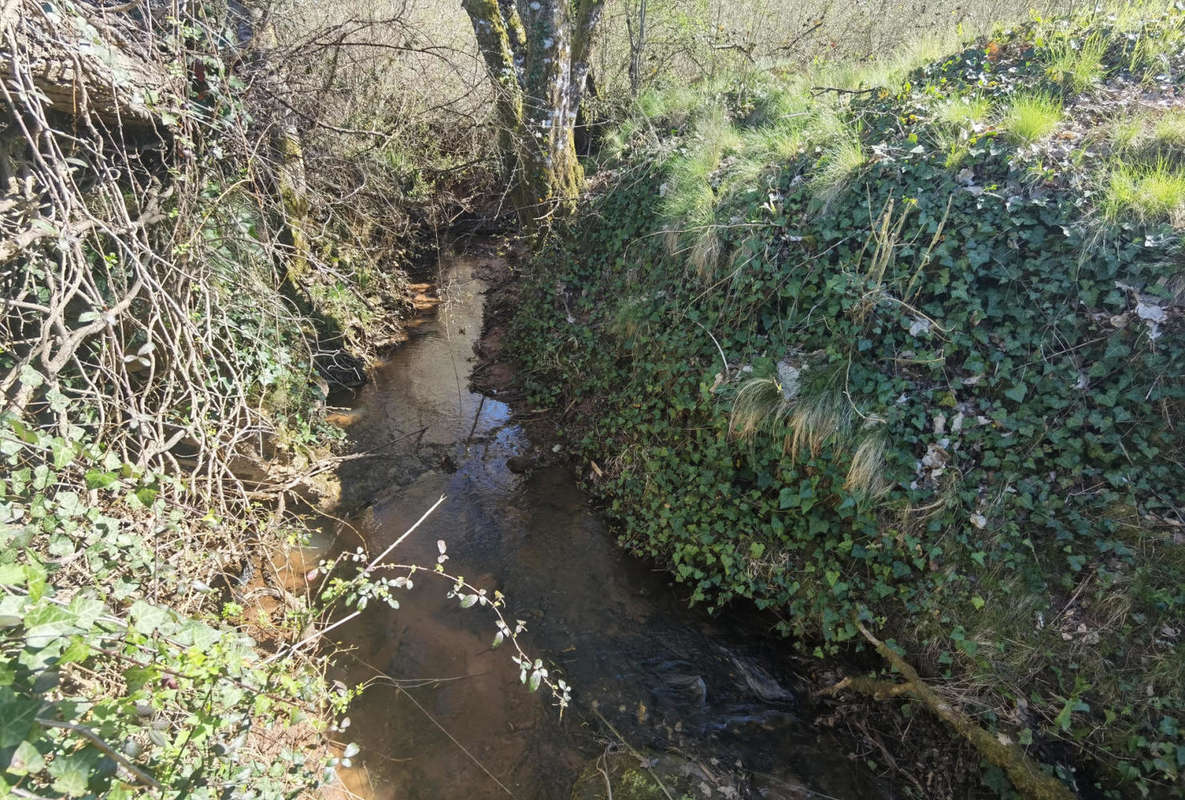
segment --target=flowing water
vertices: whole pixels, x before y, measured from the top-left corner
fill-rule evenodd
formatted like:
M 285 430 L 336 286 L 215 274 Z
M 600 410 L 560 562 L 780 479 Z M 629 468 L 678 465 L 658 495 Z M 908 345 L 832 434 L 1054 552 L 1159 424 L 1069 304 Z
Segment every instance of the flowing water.
M 510 618 L 527 622 L 522 645 L 562 674 L 573 688 L 573 705 L 561 718 L 546 692 L 530 693 L 520 682 L 509 645 L 491 650 L 495 627 L 487 609 L 463 609 L 445 594 L 452 586 L 422 572 L 398 610 L 374 606 L 341 633 L 349 679 L 373 682 L 353 707 L 347 736 L 363 748 L 346 779 L 356 793 L 379 800 L 516 797 L 525 800 L 566 800 L 581 776 L 579 797 L 608 797 L 596 760 L 607 752 L 637 768 L 643 761 L 675 797 L 672 784 L 692 785 L 697 797 L 860 798 L 889 796 L 847 756 L 851 746 L 814 726 L 781 644 L 726 615 L 713 619 L 687 608 L 683 592 L 664 575 L 618 549 L 566 467 L 551 465 L 516 475 L 506 461 L 533 448 L 505 403 L 467 391 L 474 342 L 481 330 L 484 285 L 478 276 L 487 256 L 452 258 L 439 276 L 443 302 L 358 396 L 352 431 L 360 442 L 389 443 L 386 456 L 358 462 L 351 479 L 372 501 L 355 526 L 373 554 L 387 547 L 443 494 L 447 499 L 392 555 L 393 562 L 433 564 L 439 539 L 447 543 L 448 569 L 481 586 L 506 593 Z M 614 785 L 616 798 L 665 796 L 654 784 L 633 793 Z

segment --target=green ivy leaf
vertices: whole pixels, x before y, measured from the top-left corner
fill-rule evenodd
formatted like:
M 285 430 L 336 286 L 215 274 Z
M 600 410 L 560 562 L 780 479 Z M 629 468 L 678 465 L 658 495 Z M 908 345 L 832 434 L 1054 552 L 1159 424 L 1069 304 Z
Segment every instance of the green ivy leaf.
M 1027 394 L 1028 389 L 1027 385 L 1022 382 L 1003 392 L 1005 396 L 1019 404 L 1023 402 Z
M 46 765 L 40 752 L 28 740 L 23 740 L 16 748 L 6 771 L 14 775 L 22 776 L 38 772 Z
M 27 696 L 16 694 L 10 687 L 0 687 L 0 748 L 14 747 L 25 741 L 33 727 L 40 702 Z
M 0 585 L 7 586 L 23 586 L 26 581 L 26 576 L 24 567 L 19 564 L 9 563 L 7 564 L 0 564 Z
M 76 616 L 67 609 L 47 603 L 33 608 L 26 614 L 24 622 L 27 628 L 25 637 L 27 646 L 34 649 L 40 649 L 67 635 L 78 632 L 76 624 Z
M 132 605 L 129 611 L 134 630 L 144 635 L 151 635 L 172 621 L 167 610 L 147 603 L 142 600 L 136 600 Z
M 30 365 L 26 364 L 21 369 L 19 373 L 19 379 L 21 384 L 26 387 L 32 389 L 38 388 L 44 384 L 44 376 Z
M 98 752 L 89 747 L 80 751 L 56 755 L 47 770 L 54 779 L 52 783 L 53 789 L 70 797 L 78 797 L 87 793 L 89 775 L 96 764 Z
M 93 469 L 86 472 L 85 477 L 87 488 L 92 489 L 106 489 L 116 485 L 119 481 L 119 475 L 115 472 Z

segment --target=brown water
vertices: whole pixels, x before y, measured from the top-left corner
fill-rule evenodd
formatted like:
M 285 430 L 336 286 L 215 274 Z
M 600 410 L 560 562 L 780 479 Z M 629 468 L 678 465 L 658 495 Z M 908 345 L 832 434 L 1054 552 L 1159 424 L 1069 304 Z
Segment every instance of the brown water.
M 473 274 L 485 260 L 481 255 L 453 259 L 441 273 L 442 306 L 361 393 L 352 432 L 363 442 L 393 442 L 384 458 L 359 462 L 353 478 L 374 501 L 357 524 L 372 552 L 380 552 L 443 494 L 447 500 L 391 557 L 403 563 L 433 564 L 439 538 L 447 542 L 450 569 L 479 585 L 505 592 L 511 617 L 528 622 L 520 642 L 573 685 L 573 703 L 562 719 L 546 693 L 531 694 L 522 686 L 508 646 L 492 651 L 493 619 L 481 608 L 462 609 L 445 595 L 450 586 L 421 574 L 397 610 L 373 607 L 342 633 L 350 679 L 374 681 L 354 706 L 347 735 L 363 747 L 359 763 L 345 776 L 354 792 L 381 800 L 515 797 L 524 800 L 563 800 L 599 754 L 628 746 L 645 755 L 678 754 L 663 761 L 695 766 L 698 797 L 845 798 L 888 797 L 846 754 L 851 747 L 812 726 L 782 645 L 732 618 L 708 618 L 687 608 L 678 586 L 617 548 L 566 468 L 548 466 L 520 476 L 507 469 L 506 460 L 533 447 L 505 404 L 467 391 L 473 344 L 481 329 L 483 284 Z

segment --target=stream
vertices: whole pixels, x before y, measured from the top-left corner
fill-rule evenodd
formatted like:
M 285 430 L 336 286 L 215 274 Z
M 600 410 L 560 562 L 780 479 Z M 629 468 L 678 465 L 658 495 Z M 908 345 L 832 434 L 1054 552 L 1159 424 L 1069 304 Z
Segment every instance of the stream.
M 387 560 L 433 565 L 439 539 L 447 543 L 448 570 L 507 598 L 507 617 L 527 622 L 519 643 L 572 686 L 572 705 L 561 717 L 548 692 L 531 693 L 520 682 L 511 647 L 490 648 L 496 629 L 488 608 L 463 608 L 446 594 L 452 585 L 421 572 L 397 611 L 377 603 L 340 631 L 342 679 L 371 683 L 350 711 L 352 725 L 343 735 L 362 747 L 343 777 L 351 792 L 374 800 L 513 797 L 522 800 L 581 798 L 871 798 L 891 796 L 849 753 L 853 743 L 812 724 L 803 682 L 788 670 L 788 650 L 755 623 L 689 610 L 681 586 L 617 547 L 566 465 L 549 464 L 526 470 L 511 459 L 532 454 L 534 446 L 505 403 L 468 391 L 474 343 L 482 330 L 484 267 L 498 258 L 491 247 L 478 246 L 441 264 L 438 289 L 442 301 L 358 394 L 349 419 L 351 437 L 383 452 L 343 472 L 343 484 L 369 502 L 339 546 L 353 550 L 351 536 L 362 536 L 372 554 L 384 550 L 444 494 L 446 500 Z

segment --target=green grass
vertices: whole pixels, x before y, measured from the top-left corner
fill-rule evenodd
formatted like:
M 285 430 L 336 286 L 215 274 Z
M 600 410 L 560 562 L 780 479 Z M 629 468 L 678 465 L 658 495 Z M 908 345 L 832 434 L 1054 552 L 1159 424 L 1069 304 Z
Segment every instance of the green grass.
M 741 197 L 747 192 L 763 190 L 769 188 L 767 178 L 804 153 L 812 139 L 810 114 L 785 118 L 780 122 L 742 131 L 740 145 L 721 181 L 719 192 L 722 201 L 729 202 Z
M 676 156 L 670 164 L 661 214 L 666 222 L 668 248 L 673 252 L 686 252 L 690 263 L 699 275 L 706 276 L 713 274 L 721 252 L 716 223 L 717 194 L 710 181 L 725 155 L 740 148 L 742 139 L 723 109 L 717 106 L 703 112 L 698 119 L 686 153 Z
M 851 179 L 867 161 L 867 155 L 855 130 L 841 123 L 840 129 L 824 150 L 819 167 L 811 181 L 811 187 L 818 197 L 826 203 L 838 195 Z
M 1136 148 L 1144 132 L 1144 126 L 1139 118 L 1129 118 L 1119 119 L 1113 124 L 1108 132 L 1108 137 L 1115 152 L 1120 153 L 1130 153 Z
M 1069 38 L 1063 38 L 1052 43 L 1046 52 L 1047 67 L 1046 72 L 1055 81 L 1071 92 L 1080 92 L 1102 79 L 1105 73 L 1103 60 L 1107 47 L 1107 41 L 1098 32 L 1087 36 L 1082 42 Z
M 658 90 L 650 90 L 643 93 L 637 99 L 638 108 L 642 115 L 656 125 L 680 127 L 690 119 L 694 111 L 702 105 L 703 98 L 700 92 L 688 87 L 681 86 Z
M 1115 121 L 1105 129 L 1105 136 L 1113 154 L 1130 166 L 1154 167 L 1162 162 L 1172 165 L 1185 163 L 1185 111 L 1173 109 L 1163 112 L 1145 113 Z
M 628 148 L 639 128 L 639 123 L 632 118 L 628 118 L 608 132 L 603 140 L 600 152 L 596 157 L 597 163 L 611 163 L 619 161 L 623 158 Z
M 941 130 L 935 137 L 935 142 L 939 150 L 945 154 L 944 166 L 949 169 L 957 169 L 971 153 L 967 141 L 957 136 Z
M 1135 40 L 1127 50 L 1126 67 L 1131 73 L 1141 74 L 1146 83 L 1152 82 L 1155 76 L 1164 72 L 1171 58 L 1180 52 L 1185 34 L 1185 22 L 1173 3 L 1168 3 L 1155 0 L 1151 2 L 1132 2 L 1113 8 L 1115 30 L 1124 32 Z
M 968 155 L 968 130 L 978 123 L 986 122 L 991 113 L 991 102 L 985 98 L 970 96 L 960 96 L 945 99 L 937 103 L 933 109 L 935 125 L 934 134 L 934 142 L 938 149 L 946 154 L 945 165 L 949 168 L 957 168 Z
M 1021 144 L 1030 144 L 1043 138 L 1052 132 L 1062 117 L 1063 108 L 1061 100 L 1048 94 L 1036 93 L 1020 95 L 1014 99 L 1001 120 L 1001 125 L 1015 141 Z
M 804 150 L 809 139 L 803 124 L 784 123 L 759 129 L 754 132 L 751 143 L 754 154 L 765 161 L 782 164 L 800 155 Z
M 895 89 L 917 68 L 935 61 L 958 49 L 966 36 L 955 30 L 948 30 L 904 42 L 870 59 L 854 61 L 845 61 L 829 64 L 814 76 L 814 84 L 852 89 L 883 88 L 887 90 Z
M 945 99 L 934 107 L 934 115 L 936 121 L 947 126 L 959 128 L 967 127 L 986 120 L 991 112 L 990 102 L 986 98 L 965 96 Z
M 768 78 L 758 79 L 752 90 L 752 109 L 747 115 L 747 124 L 754 128 L 776 126 L 807 116 L 815 103 L 815 99 L 811 97 L 809 81 L 803 76 L 773 80 Z
M 1185 150 L 1185 110 L 1171 109 L 1156 119 L 1152 127 L 1151 134 L 1152 140 L 1158 148 Z
M 684 255 L 695 273 L 702 278 L 711 277 L 728 254 L 720 235 L 722 211 L 769 189 L 769 176 L 804 154 L 812 144 L 824 145 L 822 161 L 826 165 L 814 187 L 825 199 L 841 188 L 845 179 L 867 161 L 856 133 L 839 118 L 831 98 L 812 98 L 808 90 L 810 82 L 801 78 L 778 82 L 758 78 L 732 93 L 738 97 L 735 122 L 720 102 L 720 88 L 712 86 L 647 93 L 639 101 L 639 109 L 646 119 L 668 122 L 677 117 L 692 127 L 682 151 L 672 156 L 668 163 L 660 214 L 665 221 L 667 250 Z M 619 153 L 624 141 L 613 142 Z M 727 171 L 719 169 L 727 157 Z
M 1162 159 L 1151 165 L 1132 164 L 1121 162 L 1112 169 L 1105 188 L 1102 204 L 1103 216 L 1107 221 L 1116 222 L 1126 219 L 1133 219 L 1146 224 L 1169 221 L 1177 225 L 1185 214 L 1185 169 L 1171 164 L 1166 160 Z

